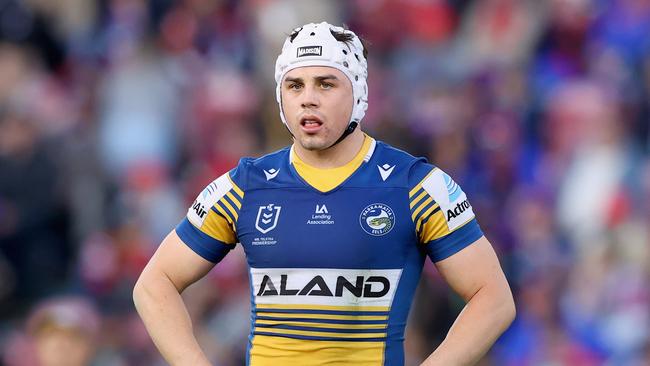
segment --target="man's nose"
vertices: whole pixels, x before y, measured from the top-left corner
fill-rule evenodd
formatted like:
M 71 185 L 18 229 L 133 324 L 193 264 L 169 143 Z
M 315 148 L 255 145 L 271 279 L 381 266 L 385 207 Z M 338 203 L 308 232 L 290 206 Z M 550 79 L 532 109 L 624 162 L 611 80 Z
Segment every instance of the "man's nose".
M 318 107 L 319 105 L 319 96 L 317 91 L 314 87 L 310 86 L 306 86 L 302 94 L 302 101 L 301 106 L 304 108 L 309 108 Z

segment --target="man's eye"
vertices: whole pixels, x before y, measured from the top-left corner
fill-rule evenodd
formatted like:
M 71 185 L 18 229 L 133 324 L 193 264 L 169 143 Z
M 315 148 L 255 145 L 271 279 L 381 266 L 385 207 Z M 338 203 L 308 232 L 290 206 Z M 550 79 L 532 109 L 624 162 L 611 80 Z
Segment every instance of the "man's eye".
M 324 82 L 320 84 L 323 89 L 329 89 L 333 87 L 334 85 L 330 83 Z
M 289 85 L 289 89 L 295 90 L 299 90 L 302 86 L 301 84 L 294 83 Z

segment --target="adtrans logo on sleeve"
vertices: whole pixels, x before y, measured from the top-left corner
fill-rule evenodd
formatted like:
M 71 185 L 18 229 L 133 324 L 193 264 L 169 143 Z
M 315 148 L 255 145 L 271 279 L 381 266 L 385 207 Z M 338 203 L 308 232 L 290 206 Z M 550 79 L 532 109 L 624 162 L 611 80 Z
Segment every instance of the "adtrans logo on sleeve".
M 207 216 L 209 211 L 213 205 L 231 190 L 233 186 L 228 177 L 228 173 L 226 173 L 221 176 L 212 182 L 201 192 L 188 210 L 187 216 L 188 220 L 194 224 L 195 226 L 200 228 L 203 224 Z
M 361 213 L 359 219 L 360 224 L 364 231 L 369 234 L 375 236 L 381 236 L 390 232 L 395 225 L 395 216 L 392 209 L 388 205 L 381 203 L 374 203 L 364 208 Z
M 439 205 L 445 216 L 449 230 L 452 231 L 472 219 L 474 215 L 472 208 L 466 195 L 455 181 L 448 175 L 440 169 L 435 169 L 421 185 L 434 199 Z
M 446 185 L 447 191 L 449 195 L 449 201 L 452 202 L 456 201 L 460 196 L 462 192 L 462 191 L 459 186 L 450 176 L 445 173 L 443 173 L 443 177 Z

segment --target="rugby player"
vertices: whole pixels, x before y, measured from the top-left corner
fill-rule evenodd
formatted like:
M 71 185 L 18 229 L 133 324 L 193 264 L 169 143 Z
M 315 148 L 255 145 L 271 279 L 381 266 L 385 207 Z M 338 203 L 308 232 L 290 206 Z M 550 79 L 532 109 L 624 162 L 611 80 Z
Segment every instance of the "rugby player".
M 404 365 L 403 338 L 408 314 L 425 259 L 428 255 L 449 286 L 467 302 L 443 341 L 422 365 L 471 365 L 478 361 L 516 316 L 512 293 L 491 244 L 483 235 L 466 194 L 451 177 L 422 158 L 416 158 L 362 132 L 360 125 L 367 108 L 367 51 L 356 33 L 324 22 L 297 27 L 287 38 L 274 68 L 281 119 L 293 137 L 293 145 L 256 159 L 244 158 L 232 170 L 210 183 L 197 197 L 183 220 L 163 241 L 137 281 L 133 300 L 156 346 L 171 365 L 210 365 L 194 337 L 190 318 L 180 295 L 186 287 L 203 277 L 237 244 L 243 247 L 248 265 L 251 294 L 251 327 L 246 357 L 248 365 Z

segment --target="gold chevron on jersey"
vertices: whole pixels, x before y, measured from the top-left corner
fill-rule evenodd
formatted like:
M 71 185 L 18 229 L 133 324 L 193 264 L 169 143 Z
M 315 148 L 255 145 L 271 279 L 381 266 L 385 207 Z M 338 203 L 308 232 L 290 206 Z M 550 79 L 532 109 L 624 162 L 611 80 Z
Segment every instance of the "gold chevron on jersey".
M 232 244 L 237 242 L 236 235 L 236 225 L 242 205 L 244 193 L 231 178 L 228 172 L 213 181 L 201 192 L 188 211 L 187 218 L 194 226 L 204 233 L 215 239 L 227 244 Z
M 427 181 L 432 174 L 437 168 L 434 168 L 432 171 L 409 191 L 409 203 L 412 219 L 415 224 L 415 229 L 421 239 L 423 237 L 420 235 L 428 230 L 423 230 L 431 218 L 437 215 L 440 215 L 440 206 L 431 195 L 423 186 L 423 183 Z M 436 223 L 438 220 L 434 220 Z

